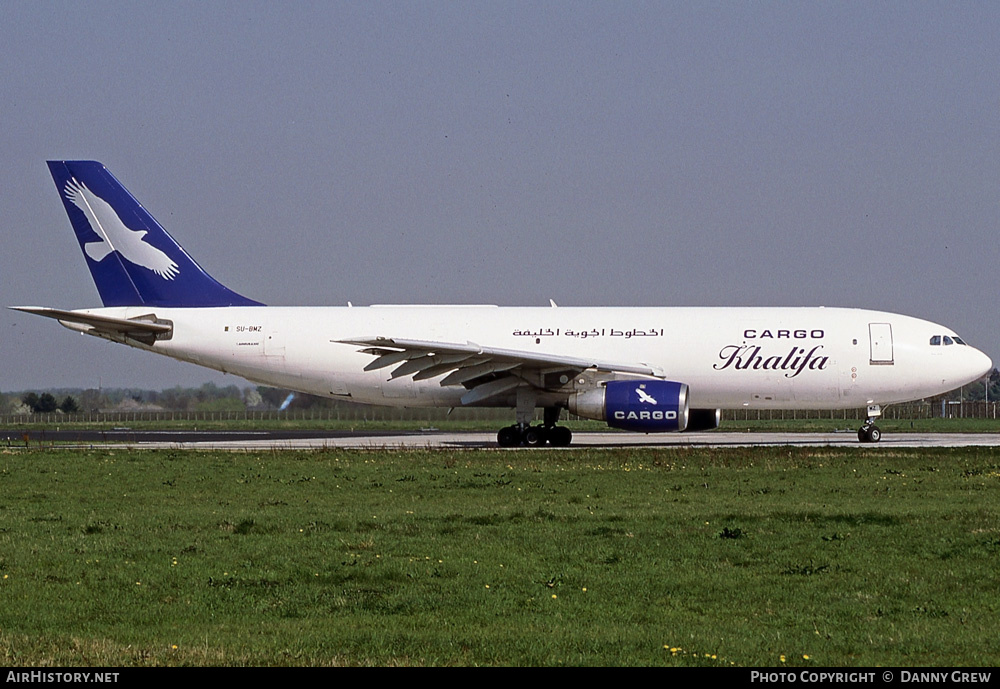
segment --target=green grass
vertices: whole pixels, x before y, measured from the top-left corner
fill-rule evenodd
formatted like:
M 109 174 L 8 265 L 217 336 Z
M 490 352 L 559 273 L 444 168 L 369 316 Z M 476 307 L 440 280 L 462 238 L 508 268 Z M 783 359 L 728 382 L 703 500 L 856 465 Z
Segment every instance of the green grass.
M 829 666 L 996 665 L 1000 659 L 995 642 L 1000 582 L 1000 451 L 994 449 L 760 448 L 713 450 L 382 452 L 342 451 L 233 453 L 168 451 L 5 451 L 0 462 L 0 659 L 16 665 L 652 665 Z

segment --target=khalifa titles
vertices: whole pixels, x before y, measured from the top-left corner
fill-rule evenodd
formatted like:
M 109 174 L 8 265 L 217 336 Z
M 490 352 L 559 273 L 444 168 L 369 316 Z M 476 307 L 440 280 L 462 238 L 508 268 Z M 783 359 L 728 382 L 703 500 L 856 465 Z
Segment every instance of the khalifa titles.
M 749 344 L 732 344 L 724 346 L 719 353 L 720 363 L 713 364 L 713 368 L 717 370 L 733 369 L 738 370 L 776 370 L 785 371 L 785 378 L 795 378 L 805 370 L 826 370 L 830 358 L 821 354 L 823 344 L 815 344 L 810 349 L 794 344 L 788 352 L 775 355 L 764 354 L 762 345 L 753 342 Z M 823 338 L 825 334 L 823 330 L 769 330 L 745 329 L 743 335 L 746 340 L 780 339 L 806 340 L 815 341 Z

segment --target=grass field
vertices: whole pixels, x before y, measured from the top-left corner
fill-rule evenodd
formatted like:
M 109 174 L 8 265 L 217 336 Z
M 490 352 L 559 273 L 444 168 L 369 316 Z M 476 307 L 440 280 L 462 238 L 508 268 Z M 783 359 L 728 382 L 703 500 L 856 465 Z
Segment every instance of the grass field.
M 828 666 L 998 665 L 996 637 L 1000 601 L 1000 451 L 993 449 L 888 450 L 877 447 L 629 450 L 409 452 L 334 451 L 245 453 L 105 450 L 6 450 L 0 457 L 0 655 L 7 665 L 603 665 Z

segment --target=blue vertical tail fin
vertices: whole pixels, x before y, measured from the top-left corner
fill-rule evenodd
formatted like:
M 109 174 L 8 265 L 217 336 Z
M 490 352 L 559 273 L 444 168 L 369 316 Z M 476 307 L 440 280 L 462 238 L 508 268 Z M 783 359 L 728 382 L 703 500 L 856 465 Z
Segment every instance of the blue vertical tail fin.
M 262 305 L 236 293 L 219 283 L 201 268 L 103 165 L 95 161 L 49 161 L 48 165 L 105 307 L 141 305 L 171 307 L 247 306 Z

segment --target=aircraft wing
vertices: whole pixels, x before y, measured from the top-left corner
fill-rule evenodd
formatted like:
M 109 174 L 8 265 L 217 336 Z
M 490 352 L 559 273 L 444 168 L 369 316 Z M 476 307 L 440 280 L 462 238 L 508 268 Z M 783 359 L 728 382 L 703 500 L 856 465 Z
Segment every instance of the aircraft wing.
M 25 306 L 9 308 L 16 310 L 55 319 L 68 328 L 103 337 L 119 340 L 127 338 L 150 344 L 155 340 L 169 337 L 173 329 L 173 325 L 157 320 L 152 314 L 131 319 L 122 319 L 76 311 L 70 311 L 43 307 Z
M 565 372 L 572 375 L 587 370 L 622 373 L 661 378 L 663 373 L 645 364 L 629 364 L 526 351 L 482 346 L 473 342 L 455 343 L 383 337 L 360 337 L 336 341 L 365 347 L 360 351 L 377 357 L 364 368 L 368 371 L 395 366 L 390 375 L 390 380 L 410 375 L 417 381 L 444 375 L 441 386 L 464 386 L 471 389 L 462 398 L 463 404 L 471 404 L 509 391 L 525 383 L 545 390 L 547 374 Z

